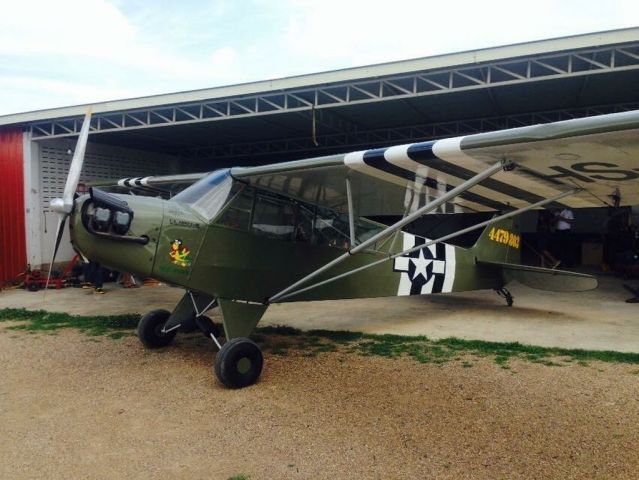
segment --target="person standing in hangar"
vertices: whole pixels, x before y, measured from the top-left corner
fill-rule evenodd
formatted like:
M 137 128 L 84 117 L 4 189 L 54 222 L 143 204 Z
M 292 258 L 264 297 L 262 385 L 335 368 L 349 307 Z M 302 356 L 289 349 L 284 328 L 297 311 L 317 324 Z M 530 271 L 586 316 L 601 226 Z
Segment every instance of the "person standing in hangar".
M 555 235 L 559 252 L 559 258 L 563 266 L 568 267 L 574 267 L 574 260 L 572 240 L 572 228 L 574 221 L 574 215 L 571 209 L 567 208 L 567 207 L 556 212 L 554 220 L 555 222 Z

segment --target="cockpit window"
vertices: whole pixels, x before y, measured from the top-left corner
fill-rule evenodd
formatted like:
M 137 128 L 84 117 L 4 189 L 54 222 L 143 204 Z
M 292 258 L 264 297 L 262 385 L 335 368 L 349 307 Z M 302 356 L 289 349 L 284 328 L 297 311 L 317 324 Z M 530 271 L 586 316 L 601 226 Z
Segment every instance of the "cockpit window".
M 212 220 L 224 205 L 229 196 L 233 182 L 229 169 L 224 169 L 213 172 L 184 190 L 170 200 L 187 204 L 208 221 Z

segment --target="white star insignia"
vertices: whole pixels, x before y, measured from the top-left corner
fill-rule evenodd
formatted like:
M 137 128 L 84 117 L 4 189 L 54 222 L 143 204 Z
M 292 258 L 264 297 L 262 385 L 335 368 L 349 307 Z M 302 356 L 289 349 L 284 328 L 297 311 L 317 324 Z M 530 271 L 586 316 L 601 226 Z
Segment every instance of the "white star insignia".
M 413 257 L 410 259 L 413 263 L 415 267 L 415 270 L 413 275 L 412 280 L 415 280 L 419 275 L 423 276 L 424 280 L 428 280 L 427 275 L 426 269 L 432 261 L 431 259 L 425 259 L 423 253 L 423 249 L 419 251 L 419 257 Z

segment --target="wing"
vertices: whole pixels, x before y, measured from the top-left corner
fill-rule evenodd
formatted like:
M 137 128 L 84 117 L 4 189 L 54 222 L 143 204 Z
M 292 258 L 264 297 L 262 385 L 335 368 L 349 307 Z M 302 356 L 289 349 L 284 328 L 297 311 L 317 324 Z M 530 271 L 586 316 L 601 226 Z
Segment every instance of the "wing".
M 116 180 L 109 180 L 90 182 L 88 186 L 103 187 L 112 187 L 117 190 L 123 190 L 143 193 L 144 194 L 159 194 L 163 196 L 170 197 L 209 174 L 205 172 L 199 173 L 180 174 L 160 176 L 134 177 L 124 178 Z
M 459 137 L 402 145 L 258 167 L 232 169 L 232 175 L 253 185 L 341 211 L 347 211 L 348 201 L 346 179 L 349 179 L 355 209 L 359 215 L 401 214 L 412 211 L 498 162 L 509 161 L 514 168 L 502 170 L 474 186 L 441 207 L 439 214 L 466 211 L 501 211 L 513 208 L 521 208 L 579 187 L 579 192 L 551 206 L 598 207 L 612 204 L 617 198 L 620 205 L 639 205 L 639 110 Z

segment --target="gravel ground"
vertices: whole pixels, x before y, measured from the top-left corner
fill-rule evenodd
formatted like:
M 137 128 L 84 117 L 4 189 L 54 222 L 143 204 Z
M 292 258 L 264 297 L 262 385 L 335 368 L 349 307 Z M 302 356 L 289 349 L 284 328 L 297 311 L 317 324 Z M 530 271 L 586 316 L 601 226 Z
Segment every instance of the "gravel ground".
M 553 367 L 512 360 L 508 371 L 488 359 L 469 359 L 474 366 L 465 369 L 460 361 L 437 365 L 333 352 L 307 358 L 301 353 L 267 357 L 261 383 L 240 391 L 223 389 L 211 374 L 212 347 L 202 336 L 180 336 L 173 347 L 160 351 L 145 351 L 133 336 L 119 340 L 89 337 L 69 329 L 53 335 L 19 333 L 6 330 L 7 323 L 0 327 L 0 478 L 91 478 L 110 479 L 120 478 L 223 479 L 240 474 L 256 479 L 415 478 L 467 479 L 524 478 L 636 478 L 639 470 L 639 366 L 599 363 Z

